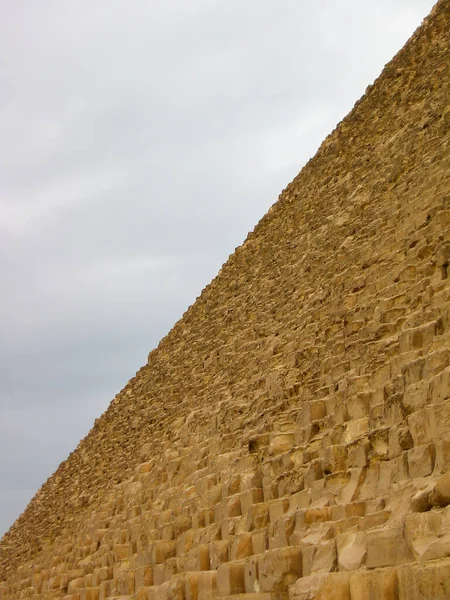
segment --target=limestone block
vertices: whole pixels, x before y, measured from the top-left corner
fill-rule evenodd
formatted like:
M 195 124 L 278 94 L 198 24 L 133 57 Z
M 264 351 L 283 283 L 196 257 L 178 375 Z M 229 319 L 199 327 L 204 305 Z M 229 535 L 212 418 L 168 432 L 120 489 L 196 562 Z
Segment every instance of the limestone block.
M 346 423 L 343 440 L 344 444 L 348 444 L 355 440 L 361 436 L 365 435 L 368 431 L 369 425 L 369 417 L 364 417 L 364 418 L 353 420 Z
M 433 441 L 436 437 L 437 431 L 435 413 L 434 407 L 427 407 L 408 416 L 407 421 L 413 441 L 416 446 L 425 444 Z
M 450 534 L 446 534 L 434 539 L 428 545 L 425 550 L 420 557 L 420 561 L 426 561 L 438 559 L 445 558 L 450 556 Z
M 166 577 L 166 568 L 165 564 L 157 564 L 159 565 L 154 565 L 153 570 L 153 576 L 154 584 L 155 586 L 159 586 L 163 584 L 164 582 L 168 581 L 168 577 Z
M 251 532 L 252 540 L 253 554 L 260 554 L 264 552 L 268 549 L 268 537 L 267 528 L 262 528 L 262 529 Z
M 438 438 L 448 439 L 448 433 L 450 430 L 450 399 L 448 399 L 433 407 L 434 408 L 436 428 L 436 433 Z
M 436 454 L 436 458 L 435 471 L 438 473 L 444 473 L 448 469 L 448 465 L 450 465 L 450 439 L 446 439 L 442 440 L 438 440 L 435 442 Z
M 142 587 L 136 592 L 135 596 L 135 600 L 154 600 L 155 594 L 155 588 L 153 587 Z
M 261 477 L 261 473 L 258 462 L 252 468 L 252 470 L 241 473 L 241 491 L 243 492 L 257 489 L 261 489 L 262 485 Z
M 426 406 L 429 394 L 430 382 L 426 380 L 421 380 L 406 387 L 403 395 L 402 404 L 408 413 L 412 413 L 424 408 Z
M 306 426 L 312 422 L 320 420 L 326 417 L 327 412 L 326 403 L 324 400 L 317 400 L 308 402 L 304 406 L 303 415 L 302 426 Z
M 289 586 L 302 576 L 302 564 L 301 549 L 297 547 L 289 547 L 270 550 L 259 556 L 258 561 L 259 584 L 261 592 L 280 592 L 287 591 Z
M 153 567 L 148 565 L 136 568 L 134 572 L 135 578 L 135 588 L 138 589 L 142 587 L 149 586 L 153 586 Z
M 384 460 L 388 458 L 389 454 L 389 435 L 390 431 L 389 427 L 381 427 L 371 431 L 368 435 L 371 447 L 371 454 L 379 459 Z
M 160 564 L 164 563 L 166 559 L 175 556 L 176 552 L 176 543 L 173 541 L 161 541 L 153 544 L 151 552 L 151 560 L 153 565 Z
M 185 589 L 185 600 L 198 600 L 199 584 L 199 578 L 200 572 L 187 572 L 184 579 Z
M 450 597 L 450 558 L 438 561 L 432 561 L 428 563 L 414 563 L 400 566 L 397 570 L 398 584 L 398 600 L 448 600 Z
M 397 574 L 395 568 L 386 568 L 382 569 L 376 569 L 369 571 L 356 573 L 351 575 L 349 580 L 350 596 L 350 600 L 398 600 L 397 589 Z
M 237 533 L 237 528 L 240 524 L 241 520 L 241 517 L 231 518 L 223 519 L 220 523 L 220 535 L 223 540 L 228 540 Z
M 254 555 L 246 559 L 244 563 L 244 582 L 245 592 L 248 593 L 258 592 L 260 589 L 259 579 L 258 564 L 258 555 Z
M 363 418 L 368 416 L 370 407 L 371 397 L 371 392 L 359 392 L 349 397 L 346 405 L 349 415 L 351 419 L 358 419 Z M 348 395 L 348 389 L 347 392 Z
M 268 543 L 270 549 L 285 547 L 289 545 L 291 536 L 294 530 L 296 519 L 296 515 L 294 514 L 284 516 L 274 523 L 269 525 L 268 530 Z
M 210 566 L 209 546 L 206 544 L 199 544 L 187 553 L 186 559 L 184 567 L 186 571 L 204 571 L 209 570 Z
M 311 572 L 328 573 L 336 570 L 337 564 L 337 555 L 336 542 L 333 538 L 332 540 L 327 540 L 319 543 L 315 552 L 311 568 Z
M 78 577 L 80 578 L 73 579 L 68 585 L 68 592 L 70 593 L 74 593 L 76 589 L 81 589 L 85 587 L 85 581 L 84 577 Z
M 248 444 L 249 454 L 256 454 L 269 445 L 270 439 L 270 434 L 262 434 L 260 435 L 252 436 L 249 440 Z
M 309 508 L 304 511 L 304 524 L 309 525 L 316 523 L 321 523 L 329 521 L 332 519 L 332 509 L 328 505 L 323 507 L 313 508 Z
M 407 451 L 408 459 L 408 466 L 409 476 L 412 478 L 426 477 L 432 473 L 434 469 L 436 456 L 435 444 L 431 443 L 420 446 L 417 446 Z
M 442 513 L 439 511 L 427 511 L 429 512 L 416 513 L 407 515 L 405 522 L 405 535 L 408 542 L 412 544 L 416 540 L 428 537 L 435 537 L 440 534 L 442 525 Z
M 447 472 L 437 480 L 436 484 L 432 493 L 431 499 L 432 503 L 441 506 L 446 506 L 450 504 L 450 472 Z
M 116 579 L 116 586 L 119 594 L 125 595 L 129 594 L 133 594 L 135 590 L 135 582 L 134 573 L 129 570 L 122 570 L 118 575 Z
M 304 474 L 304 487 L 308 488 L 313 486 L 314 482 L 323 479 L 324 474 L 323 471 L 323 460 L 320 458 L 316 458 L 311 461 L 308 465 Z
M 315 573 L 309 576 L 301 578 L 289 588 L 289 600 L 350 600 L 349 581 L 350 573 L 331 573 L 327 574 Z
M 345 471 L 347 467 L 347 449 L 345 445 L 330 445 L 325 451 L 323 466 L 324 473 L 332 473 Z
M 169 582 L 166 582 L 161 585 L 155 587 L 154 600 L 169 600 Z
M 432 322 L 421 326 L 403 331 L 399 337 L 400 352 L 403 353 L 407 352 L 411 350 L 416 350 L 430 345 L 432 342 L 436 332 L 436 322 Z
M 214 521 L 215 523 L 219 523 L 226 518 L 227 518 L 227 508 L 228 500 L 229 499 L 226 498 L 222 499 L 214 505 Z
M 96 568 L 92 574 L 92 586 L 95 587 L 99 586 L 102 582 L 112 578 L 112 567 L 103 567 L 101 568 Z
M 101 583 L 100 588 L 99 596 L 99 600 L 105 600 L 111 596 L 113 585 L 111 581 L 106 581 Z
M 423 378 L 425 360 L 422 357 L 412 361 L 405 365 L 402 369 L 402 374 L 405 386 L 405 388 L 412 384 L 420 382 Z
M 268 449 L 268 453 L 272 456 L 276 456 L 283 453 L 287 451 L 293 447 L 294 443 L 295 436 L 293 432 L 291 433 L 286 433 L 272 434 L 270 437 L 270 441 Z
M 431 388 L 431 401 L 436 404 L 440 403 L 449 398 L 450 398 L 450 366 L 441 371 L 432 381 Z
M 181 575 L 178 575 L 170 578 L 168 582 L 163 584 L 166 588 L 167 592 L 166 596 L 167 600 L 185 600 L 185 574 Z
M 80 590 L 80 600 L 99 600 L 100 590 L 99 586 L 94 588 L 92 587 L 88 588 L 87 588 Z
M 231 543 L 230 550 L 230 561 L 240 560 L 252 555 L 254 553 L 253 550 L 252 533 L 243 533 L 235 536 Z
M 219 596 L 226 596 L 233 595 L 245 592 L 244 571 L 244 561 L 240 561 L 238 562 L 230 562 L 219 565 L 217 572 L 217 587 Z
M 121 560 L 125 560 L 129 558 L 132 554 L 132 549 L 130 544 L 126 543 L 127 544 L 116 544 L 114 547 L 114 562 L 120 562 Z
M 359 438 L 347 444 L 347 467 L 350 469 L 356 467 L 363 467 L 367 465 L 368 457 L 370 446 L 370 442 L 365 438 Z
M 205 507 L 215 507 L 222 499 L 222 485 L 219 484 L 214 486 L 209 489 L 205 499 Z
M 226 517 L 229 518 L 237 517 L 242 515 L 240 495 L 236 495 L 229 498 L 227 503 L 226 512 Z
M 299 543 L 302 554 L 302 576 L 305 577 L 311 575 L 313 566 L 314 558 L 316 551 L 316 544 L 311 544 Z
M 172 525 L 173 535 L 176 539 L 185 532 L 190 529 L 191 525 L 191 518 L 187 515 L 179 515 L 174 518 Z M 167 539 L 172 539 L 171 537 Z
M 385 524 L 391 516 L 391 511 L 385 510 L 374 512 L 367 515 L 359 521 L 358 526 L 361 531 L 366 531 L 373 528 L 378 527 Z
M 412 513 L 419 512 L 424 512 L 429 511 L 432 507 L 430 500 L 430 495 L 432 491 L 433 487 L 430 483 L 428 486 L 424 488 L 419 490 L 411 497 L 410 505 Z
M 449 366 L 450 358 L 450 351 L 447 347 L 428 353 L 424 361 L 423 377 L 426 379 L 429 379 L 437 375 Z
M 241 514 L 246 515 L 253 504 L 260 503 L 264 500 L 263 496 L 263 492 L 261 488 L 253 488 L 239 495 L 241 506 Z
M 190 551 L 194 544 L 197 534 L 197 530 L 192 529 L 185 532 L 176 540 L 176 544 L 175 549 L 176 555 L 181 555 L 186 553 Z M 145 563 L 143 564 L 150 564 L 152 561 L 151 555 L 151 551 L 146 551 Z
M 213 600 L 217 595 L 217 574 L 214 570 L 210 572 L 205 572 L 199 573 L 198 580 L 198 595 L 197 600 Z
M 367 539 L 367 554 L 366 567 L 371 569 L 376 568 L 400 565 L 414 560 L 412 552 L 403 535 L 403 527 L 389 528 L 384 528 L 366 531 Z
M 228 549 L 229 549 L 229 540 L 218 540 L 210 542 L 209 547 L 210 563 L 210 567 L 212 570 L 216 570 L 220 564 L 225 563 L 229 561 Z
M 286 513 L 289 508 L 289 500 L 290 499 L 286 498 L 279 499 L 273 500 L 267 503 L 269 511 L 270 522 L 275 523 L 279 519 Z
M 365 562 L 367 554 L 367 538 L 366 533 L 354 531 L 350 531 L 339 534 L 336 538 L 337 551 L 339 571 L 351 571 L 359 569 Z
M 298 508 L 308 508 L 311 503 L 311 490 L 305 489 L 291 495 L 289 498 L 289 511 L 292 511 Z
M 249 532 L 255 529 L 260 529 L 264 527 L 268 524 L 270 519 L 269 510 L 269 503 L 261 503 L 250 506 L 246 518 L 246 528 Z

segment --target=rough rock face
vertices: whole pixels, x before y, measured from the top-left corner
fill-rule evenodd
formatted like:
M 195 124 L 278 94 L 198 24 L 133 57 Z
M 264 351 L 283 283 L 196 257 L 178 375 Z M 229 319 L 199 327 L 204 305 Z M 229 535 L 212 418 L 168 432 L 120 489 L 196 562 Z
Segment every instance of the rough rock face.
M 421 27 L 331 135 L 189 310 L 115 399 L 84 440 L 42 488 L 0 544 L 0 599 L 131 600 L 207 600 L 234 597 L 238 600 L 449 600 L 450 592 L 450 0 L 441 0 Z

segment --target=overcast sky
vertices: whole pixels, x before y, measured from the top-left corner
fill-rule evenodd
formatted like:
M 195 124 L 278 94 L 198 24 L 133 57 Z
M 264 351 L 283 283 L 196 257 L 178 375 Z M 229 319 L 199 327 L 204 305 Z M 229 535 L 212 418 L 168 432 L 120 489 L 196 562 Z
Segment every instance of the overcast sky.
M 434 1 L 430 0 L 89 0 L 0 0 L 0 535 L 8 529 L 43 482 L 69 454 L 120 389 L 146 361 L 148 353 L 170 329 L 309 158 L 429 12 Z

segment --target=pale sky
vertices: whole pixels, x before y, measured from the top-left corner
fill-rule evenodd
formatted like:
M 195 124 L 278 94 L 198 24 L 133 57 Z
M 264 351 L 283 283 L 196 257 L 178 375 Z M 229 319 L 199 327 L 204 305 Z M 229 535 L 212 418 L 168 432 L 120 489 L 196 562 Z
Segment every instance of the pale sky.
M 170 329 L 310 157 L 432 9 L 433 0 L 132 0 L 0 0 L 0 536 L 9 528 L 44 481 L 71 452 L 120 389 L 146 361 L 148 353 Z

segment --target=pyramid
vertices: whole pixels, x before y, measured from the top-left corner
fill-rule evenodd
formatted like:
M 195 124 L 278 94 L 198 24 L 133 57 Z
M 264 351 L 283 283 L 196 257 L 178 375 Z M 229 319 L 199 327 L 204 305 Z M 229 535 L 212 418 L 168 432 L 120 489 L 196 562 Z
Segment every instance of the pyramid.
M 424 23 L 310 160 L 186 313 L 114 400 L 75 450 L 46 482 L 0 543 L 0 600 L 89 600 L 449 600 L 450 587 L 450 0 L 440 0 Z

